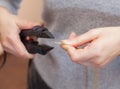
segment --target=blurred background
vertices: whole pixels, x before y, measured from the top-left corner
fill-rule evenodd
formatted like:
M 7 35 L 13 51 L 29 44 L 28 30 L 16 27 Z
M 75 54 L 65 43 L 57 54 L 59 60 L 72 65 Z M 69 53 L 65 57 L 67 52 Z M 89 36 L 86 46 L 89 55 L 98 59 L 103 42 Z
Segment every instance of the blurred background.
M 16 57 L 12 55 L 8 55 L 7 57 L 7 61 L 3 68 L 1 69 L 0 70 L 0 89 L 26 89 L 27 78 L 27 74 L 28 60 L 21 59 Z M 30 20 L 31 21 L 35 21 L 33 22 L 37 21 L 39 22 L 41 21 L 40 16 L 41 8 L 40 10 L 41 6 L 41 2 L 42 4 L 41 0 L 23 0 L 23 2 L 21 4 L 21 8 L 19 10 L 18 16 L 24 19 Z M 0 59 L 4 58 L 1 55 Z

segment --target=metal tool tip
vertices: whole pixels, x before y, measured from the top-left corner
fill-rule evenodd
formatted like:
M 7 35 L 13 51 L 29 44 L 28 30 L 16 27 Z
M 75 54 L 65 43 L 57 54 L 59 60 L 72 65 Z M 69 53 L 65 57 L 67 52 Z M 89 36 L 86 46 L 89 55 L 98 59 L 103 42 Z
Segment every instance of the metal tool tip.
M 63 43 L 59 42 L 53 42 L 60 45 Z

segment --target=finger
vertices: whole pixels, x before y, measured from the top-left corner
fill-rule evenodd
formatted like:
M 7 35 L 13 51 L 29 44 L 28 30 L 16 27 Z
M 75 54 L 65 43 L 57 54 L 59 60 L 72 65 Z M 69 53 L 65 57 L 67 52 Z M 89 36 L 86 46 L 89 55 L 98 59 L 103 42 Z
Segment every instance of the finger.
M 70 36 L 69 37 L 70 40 L 76 38 L 77 36 L 75 32 L 71 32 Z
M 93 56 L 88 49 L 77 49 L 72 46 L 68 45 L 62 45 L 62 48 L 65 49 L 72 60 L 74 62 L 85 62 L 93 57 Z
M 71 40 L 75 38 L 76 37 L 77 37 L 76 33 L 75 32 L 71 32 L 70 36 L 69 36 L 68 40 Z M 61 40 L 61 44 L 63 45 L 67 45 L 65 44 L 64 44 Z
M 100 30 L 93 30 L 89 31 L 86 33 L 75 38 L 76 39 L 68 40 L 63 40 L 62 43 L 65 44 L 74 45 L 72 46 L 77 47 L 89 42 L 97 38 L 100 32 Z
M 67 51 L 68 54 L 72 60 L 72 61 L 77 62 L 73 60 L 76 58 L 73 58 L 73 55 L 76 56 L 76 49 L 73 47 L 69 45 L 61 45 L 62 48 Z
M 17 26 L 21 29 L 30 29 L 37 25 L 42 26 L 43 26 L 43 22 L 38 22 L 40 23 L 34 22 L 32 22 L 25 20 L 17 18 L 16 22 Z
M 92 66 L 96 67 L 100 67 L 100 63 L 102 62 L 98 62 L 97 59 L 94 59 L 91 61 L 92 60 L 88 61 Z
M 2 45 L 1 44 L 0 42 L 0 55 L 2 55 L 4 50 L 3 49 Z
M 12 49 L 13 47 L 15 51 L 12 52 L 16 52 L 16 53 L 18 56 L 26 59 L 27 58 L 33 58 L 33 55 L 28 53 L 25 47 L 21 41 L 19 37 L 19 35 L 15 35 L 11 36 L 14 37 L 8 40 L 10 44 L 11 46 L 12 44 Z M 17 39 L 14 39 L 15 38 Z
M 62 47 L 65 51 L 66 50 L 72 61 L 77 63 L 81 61 L 78 55 L 78 54 L 77 50 L 73 47 L 69 45 L 62 45 Z
M 114 59 L 115 59 L 116 56 L 111 56 L 113 55 L 110 56 L 103 61 L 100 65 L 101 68 L 102 66 L 102 68 L 109 63 Z
M 67 51 L 70 50 L 68 51 L 72 52 L 77 50 L 73 47 L 69 45 L 61 45 L 62 48 Z

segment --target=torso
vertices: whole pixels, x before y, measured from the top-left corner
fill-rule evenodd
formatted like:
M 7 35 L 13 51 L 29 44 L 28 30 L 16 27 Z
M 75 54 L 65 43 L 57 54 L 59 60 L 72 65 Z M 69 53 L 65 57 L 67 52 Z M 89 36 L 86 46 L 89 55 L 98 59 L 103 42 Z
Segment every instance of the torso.
M 113 0 L 73 0 L 45 0 L 43 16 L 46 26 L 53 34 L 55 36 L 55 40 L 58 41 L 62 40 L 67 38 L 69 34 L 73 31 L 77 33 L 79 35 L 91 29 L 100 27 L 115 26 L 120 26 L 120 0 L 115 1 Z M 67 53 L 58 46 L 60 45 L 55 44 L 49 40 L 42 40 L 41 43 L 44 43 L 56 47 L 49 54 L 44 56 L 38 55 L 37 56 L 35 60 L 36 67 L 38 71 L 46 82 L 49 85 L 54 89 L 85 89 L 86 81 L 88 84 L 89 89 L 93 89 L 94 83 L 94 77 L 93 68 L 87 68 L 87 75 L 86 74 L 85 69 L 86 71 L 86 67 L 73 63 L 67 55 Z M 120 62 L 119 57 L 116 59 L 104 68 L 99 70 L 99 85 L 98 89 L 118 89 L 120 88 L 119 84 L 120 78 L 120 72 L 119 70 L 120 66 Z M 86 75 L 87 76 L 87 80 L 86 77 Z

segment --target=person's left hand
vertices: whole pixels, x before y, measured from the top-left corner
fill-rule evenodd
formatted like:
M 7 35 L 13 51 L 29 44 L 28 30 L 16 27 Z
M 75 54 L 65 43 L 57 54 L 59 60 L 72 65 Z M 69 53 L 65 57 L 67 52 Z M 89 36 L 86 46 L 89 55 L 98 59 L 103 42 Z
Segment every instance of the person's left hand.
M 3 52 L 4 54 L 3 48 L 0 42 L 0 56 L 2 56 Z
M 86 33 L 79 36 L 75 36 L 77 35 L 74 33 L 71 34 L 69 38 L 70 39 L 64 40 L 62 42 L 61 47 L 67 51 L 72 61 L 83 65 L 89 66 L 89 65 L 93 66 L 102 67 L 109 63 L 111 61 L 115 58 L 120 54 L 120 27 L 104 27 L 106 28 L 101 28 L 93 29 L 87 32 Z M 81 48 L 80 47 L 84 45 L 87 44 L 85 47 Z

